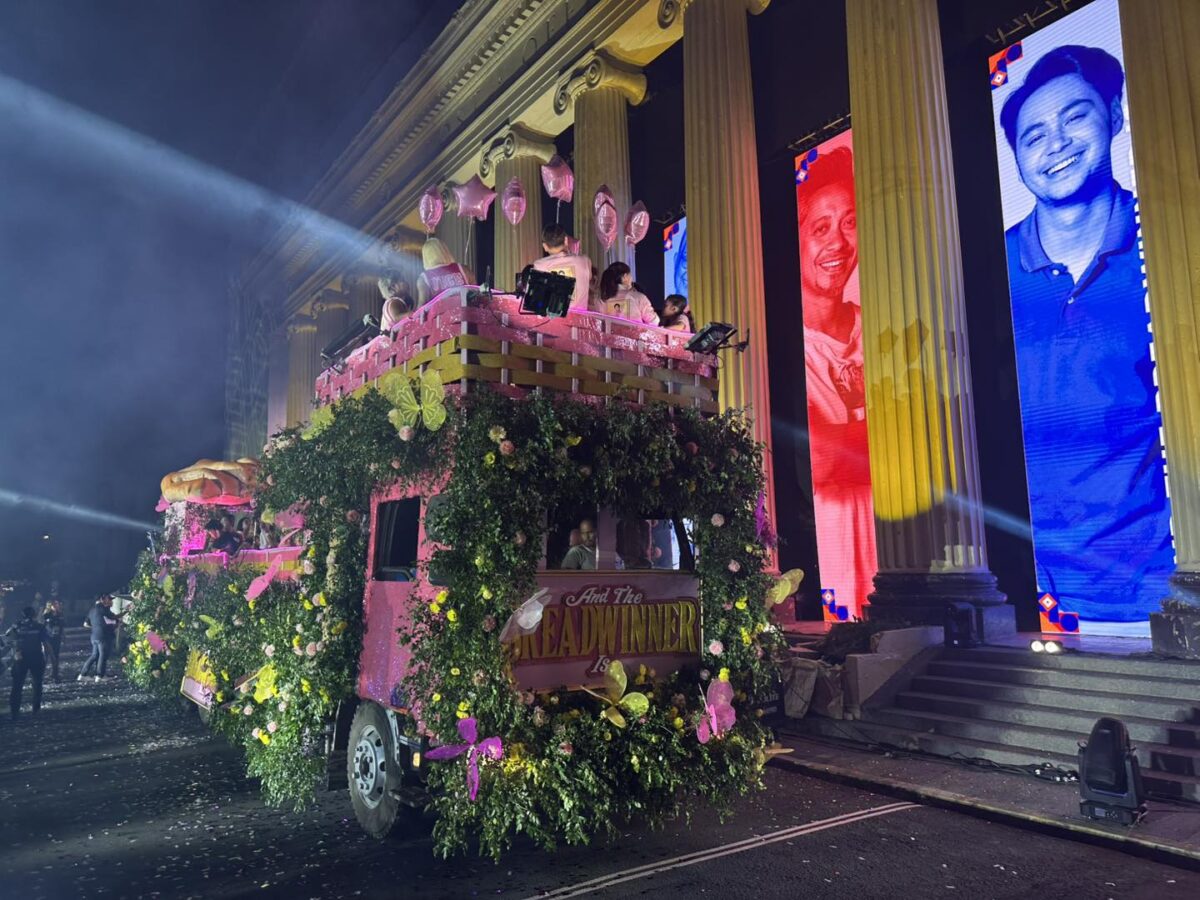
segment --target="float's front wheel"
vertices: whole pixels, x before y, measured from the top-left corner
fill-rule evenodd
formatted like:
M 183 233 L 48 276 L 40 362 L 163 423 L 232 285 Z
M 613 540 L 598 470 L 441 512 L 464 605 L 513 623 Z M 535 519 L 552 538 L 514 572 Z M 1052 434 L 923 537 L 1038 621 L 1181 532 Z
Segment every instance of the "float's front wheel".
M 351 726 L 347 751 L 347 773 L 351 800 L 357 820 L 364 830 L 373 837 L 382 839 L 393 829 L 399 816 L 400 802 L 391 790 L 400 780 L 400 773 L 395 771 L 394 752 L 391 729 L 384 711 L 376 704 L 366 701 L 359 705 Z

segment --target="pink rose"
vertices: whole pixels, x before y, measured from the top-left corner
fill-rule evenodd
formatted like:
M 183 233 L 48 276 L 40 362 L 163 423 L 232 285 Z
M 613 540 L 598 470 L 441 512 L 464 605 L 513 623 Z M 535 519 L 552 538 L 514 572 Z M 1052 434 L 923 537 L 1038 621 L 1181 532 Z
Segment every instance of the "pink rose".
M 280 701 L 277 708 L 280 713 L 282 713 L 286 711 L 288 704 L 284 701 Z
M 274 721 L 270 721 L 267 726 L 267 729 L 269 733 L 273 734 L 277 731 L 278 727 L 277 723 Z
M 311 559 L 305 559 L 302 564 L 302 570 L 305 575 L 312 575 L 315 571 L 315 565 Z
M 724 651 L 724 647 L 721 641 L 717 640 L 712 640 L 708 647 L 709 653 L 713 656 L 718 657 L 722 655 Z
M 719 513 L 714 513 L 711 518 L 711 524 L 715 527 L 722 527 L 725 523 L 725 519 L 723 515 Z
M 393 458 L 390 464 L 393 469 L 398 470 L 401 468 L 402 464 L 401 460 L 397 458 Z
M 266 482 L 269 486 L 273 486 L 275 484 L 275 480 L 273 475 L 267 475 Z
M 275 652 L 275 648 L 273 644 L 269 644 L 264 647 L 264 652 L 267 657 L 273 657 Z
M 489 615 L 483 619 L 482 625 L 485 633 L 491 633 L 497 626 L 497 621 L 495 616 Z
M 346 511 L 345 518 L 351 524 L 356 524 L 360 522 L 362 518 L 361 514 L 358 510 L 353 509 Z
M 710 672 L 706 669 L 702 669 L 699 674 L 701 681 L 707 681 L 710 677 Z
M 251 735 L 253 738 L 258 739 L 261 733 L 260 728 L 256 727 L 252 730 Z
M 293 651 L 296 655 L 300 656 L 304 656 L 304 649 L 298 646 L 293 646 Z
M 517 531 L 513 537 L 513 545 L 520 547 L 525 545 L 527 538 L 523 531 Z
M 501 441 L 499 444 L 499 450 L 502 455 L 507 456 L 511 456 L 516 450 L 515 444 L 511 441 L 506 439 Z
M 316 642 L 310 642 L 305 649 L 306 654 L 310 657 L 315 657 L 318 651 L 318 648 Z
M 249 716 L 253 714 L 254 710 L 253 706 L 247 703 L 243 709 L 243 713 L 245 716 Z
M 407 442 L 412 440 L 415 435 L 415 431 L 413 427 L 408 425 L 403 425 L 398 431 L 398 435 L 401 440 Z
M 741 568 L 740 563 L 735 560 L 730 560 L 727 567 L 730 572 L 735 574 L 739 572 Z
M 560 753 L 566 756 L 571 756 L 573 753 L 573 744 L 569 741 L 562 741 L 559 745 L 558 749 Z
M 579 471 L 580 475 L 585 478 L 590 477 L 592 470 L 590 466 L 586 465 L 581 465 Z
M 699 454 L 699 449 L 698 445 L 694 442 L 690 441 L 684 444 L 685 449 L 691 456 L 695 456 Z

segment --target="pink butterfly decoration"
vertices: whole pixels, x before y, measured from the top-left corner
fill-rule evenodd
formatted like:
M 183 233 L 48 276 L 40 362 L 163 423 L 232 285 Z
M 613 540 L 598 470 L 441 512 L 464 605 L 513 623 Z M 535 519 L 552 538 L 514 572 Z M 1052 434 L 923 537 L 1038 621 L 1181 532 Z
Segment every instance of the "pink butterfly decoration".
M 701 720 L 697 727 L 697 738 L 703 744 L 707 744 L 711 738 L 720 738 L 731 729 L 736 719 L 736 714 L 732 704 L 734 693 L 731 683 L 714 679 L 709 686 Z
M 194 602 L 197 585 L 197 577 L 195 572 L 189 572 L 187 580 L 187 592 L 184 601 L 185 607 L 190 609 Z
M 281 565 L 281 560 L 275 560 L 269 567 L 266 572 L 252 580 L 246 592 L 246 598 L 248 601 L 257 599 L 260 595 L 264 593 L 279 572 Z
M 766 497 L 765 492 L 760 491 L 757 500 L 755 512 L 756 540 L 768 547 L 774 548 L 778 541 L 777 534 L 766 510 Z
M 478 765 L 478 757 L 482 755 L 497 761 L 503 757 L 503 750 L 501 738 L 496 736 L 477 742 L 477 721 L 472 716 L 458 721 L 458 731 L 465 743 L 457 745 L 446 745 L 432 749 L 426 753 L 426 759 L 437 760 L 448 760 L 466 754 L 466 775 L 469 798 L 474 803 L 478 792 L 480 781 Z

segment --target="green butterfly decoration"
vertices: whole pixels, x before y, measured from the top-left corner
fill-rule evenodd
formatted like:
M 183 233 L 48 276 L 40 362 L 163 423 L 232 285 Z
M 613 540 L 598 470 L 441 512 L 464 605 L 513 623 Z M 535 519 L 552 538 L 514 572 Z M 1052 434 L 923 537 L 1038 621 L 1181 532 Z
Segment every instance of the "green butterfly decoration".
M 585 687 L 585 691 L 600 700 L 606 705 L 600 716 L 618 728 L 625 728 L 628 724 L 622 709 L 636 719 L 646 713 L 649 707 L 649 700 L 645 694 L 640 692 L 625 693 L 628 680 L 623 664 L 618 659 L 610 662 L 605 672 L 605 694 L 600 694 Z

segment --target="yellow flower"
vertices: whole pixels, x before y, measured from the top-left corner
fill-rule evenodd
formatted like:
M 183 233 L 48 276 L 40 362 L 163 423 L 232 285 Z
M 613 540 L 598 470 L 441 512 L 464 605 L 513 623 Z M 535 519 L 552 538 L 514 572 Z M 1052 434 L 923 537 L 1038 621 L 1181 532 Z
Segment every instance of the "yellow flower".
M 741 638 L 744 645 L 748 646 L 752 643 L 752 638 L 750 632 L 744 626 L 741 630 Z
M 261 731 L 258 739 L 262 742 L 264 746 L 270 744 L 270 738 L 269 734 L 265 731 Z
M 307 551 L 306 555 L 311 558 L 315 557 L 316 553 L 316 546 L 310 546 Z
M 723 682 L 728 682 L 730 679 L 730 671 L 728 667 L 724 667 L 719 670 L 718 679 Z
M 230 677 L 227 670 L 221 670 L 221 677 L 223 681 L 228 681 Z
M 475 558 L 474 562 L 476 569 L 481 571 L 485 567 L 486 561 L 483 555 L 479 554 Z
M 435 595 L 434 602 L 441 604 L 443 604 L 447 601 L 448 597 L 448 592 L 445 590 L 441 590 Z
M 682 730 L 684 726 L 684 720 L 682 717 L 676 716 L 672 723 L 676 730 Z
M 494 442 L 498 443 L 506 438 L 506 431 L 502 426 L 494 425 L 489 429 L 488 434 L 489 438 Z
M 306 610 L 310 610 L 314 609 L 313 603 L 307 599 L 303 599 L 303 606 Z
M 607 742 L 612 741 L 612 733 L 608 731 L 603 731 L 603 739 Z
M 493 593 L 487 586 L 483 586 L 480 590 L 480 596 L 485 600 L 489 600 L 493 599 Z
M 324 701 L 327 702 L 330 700 L 330 695 L 325 687 L 319 688 L 319 694 Z
M 254 610 L 256 605 L 256 599 L 250 599 L 248 602 L 248 607 L 250 610 Z
M 227 589 L 231 594 L 235 594 L 239 593 L 238 586 L 234 584 L 230 584 Z
M 311 693 L 311 683 L 307 679 L 301 678 L 301 688 L 303 693 Z
M 461 671 L 459 667 L 452 667 L 450 671 L 452 676 L 457 676 L 461 675 Z
M 456 623 L 458 620 L 458 615 L 456 610 L 452 609 L 447 611 L 446 616 L 447 620 L 452 623 Z
M 299 647 L 301 644 L 301 638 L 299 634 L 293 636 L 292 643 L 293 647 Z
M 331 629 L 331 634 L 335 636 L 339 635 L 347 629 L 348 625 L 347 621 L 338 621 Z
M 215 701 L 219 702 L 223 701 L 224 697 L 224 693 L 219 691 L 215 695 Z
M 571 435 L 567 437 L 566 442 L 568 447 L 573 447 L 577 446 L 581 443 L 582 439 L 580 436 L 575 435 Z
M 469 710 L 470 706 L 469 702 L 464 700 L 459 702 L 458 707 L 459 712 L 466 712 Z
M 430 605 L 430 609 L 433 614 L 436 615 L 440 614 L 441 610 L 441 605 L 435 602 Z
M 735 607 L 740 610 L 745 610 L 747 607 L 747 598 L 744 596 L 735 601 Z
M 323 606 L 327 605 L 327 599 L 323 592 L 319 592 L 313 596 L 312 601 L 315 605 L 319 606 Z
M 457 719 L 464 719 L 469 717 L 469 713 L 462 711 L 456 711 L 455 715 Z
M 496 460 L 496 456 L 494 452 L 488 451 L 484 456 L 484 462 L 486 466 L 490 467 L 494 465 Z
M 437 703 L 441 701 L 442 696 L 439 692 L 434 692 L 431 699 L 433 703 Z

